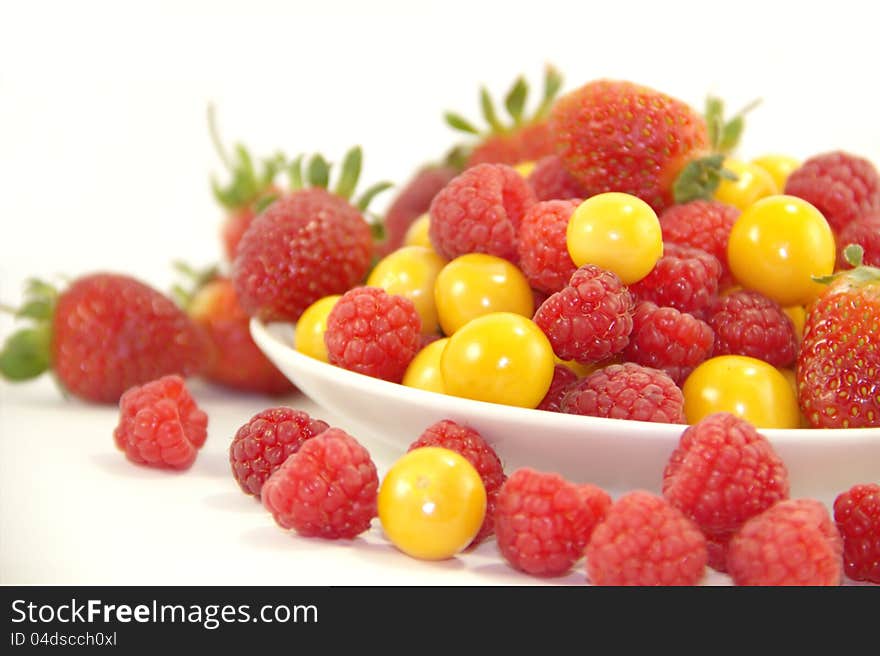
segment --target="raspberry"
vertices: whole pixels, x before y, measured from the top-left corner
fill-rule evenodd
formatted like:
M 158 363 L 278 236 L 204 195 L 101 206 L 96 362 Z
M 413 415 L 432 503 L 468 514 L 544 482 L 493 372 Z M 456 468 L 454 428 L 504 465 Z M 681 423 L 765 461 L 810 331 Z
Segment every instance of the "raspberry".
M 562 399 L 572 385 L 578 380 L 578 376 L 570 369 L 566 365 L 556 364 L 554 370 L 554 374 L 549 388 L 544 398 L 536 409 L 554 412 L 562 412 L 561 407 L 561 403 Z
M 160 468 L 187 469 L 194 463 L 198 451 L 206 441 L 208 417 L 196 404 L 186 387 L 184 379 L 177 375 L 168 375 L 142 385 L 130 388 L 119 398 L 120 420 L 114 431 L 115 443 L 131 462 Z
M 727 560 L 727 567 L 734 584 L 757 586 L 837 586 L 842 581 L 842 540 L 825 506 L 814 499 L 791 499 L 778 502 L 762 513 L 748 520 L 729 542 Z
M 494 515 L 499 489 L 506 479 L 500 459 L 495 451 L 476 430 L 456 423 L 450 420 L 443 420 L 428 427 L 416 441 L 409 447 L 409 451 L 420 447 L 433 446 L 449 449 L 461 455 L 472 464 L 479 474 L 485 488 L 487 499 L 486 511 L 483 523 L 478 533 L 467 548 L 474 547 L 492 534 L 494 530 Z
M 564 166 L 561 158 L 555 155 L 550 155 L 537 161 L 534 168 L 527 179 L 535 193 L 538 201 L 577 199 L 585 198 L 590 195 L 583 185 L 574 178 Z
M 321 420 L 313 419 L 305 412 L 286 407 L 276 407 L 264 410 L 255 415 L 237 430 L 229 449 L 229 458 L 234 478 L 245 493 L 259 498 L 263 484 L 273 472 L 279 468 L 289 456 L 297 451 L 305 441 L 319 434 L 328 428 L 328 424 Z
M 748 520 L 789 495 L 789 479 L 787 469 L 767 439 L 748 422 L 730 413 L 715 413 L 704 418 L 684 431 L 663 472 L 663 496 L 698 525 L 712 545 L 709 564 L 716 570 L 725 571 L 724 547 L 729 538 Z
M 451 260 L 458 256 L 473 252 L 486 253 L 507 259 L 515 263 L 517 256 L 517 232 L 523 215 L 535 201 L 534 192 L 516 170 L 505 164 L 481 164 L 467 170 L 448 183 L 435 197 L 431 203 L 429 237 L 435 249 L 442 257 Z
M 365 277 L 373 252 L 373 244 L 370 228 L 360 212 L 343 198 L 320 188 L 308 188 L 281 197 L 255 218 L 241 239 L 233 265 L 232 276 L 241 307 L 251 316 L 256 316 L 265 321 L 296 321 L 305 309 L 315 301 L 325 296 L 343 293 Z
M 419 169 L 397 194 L 389 206 L 385 215 L 384 224 L 386 236 L 382 248 L 382 255 L 388 254 L 402 245 L 409 227 L 416 219 L 427 212 L 434 197 L 456 174 L 456 170 L 449 166 L 430 165 Z
M 563 288 L 577 269 L 568 252 L 566 232 L 569 220 L 580 200 L 553 200 L 536 203 L 528 210 L 522 220 L 519 233 L 518 250 L 519 266 L 533 288 L 548 294 L 554 293 Z
M 642 301 L 636 305 L 633 316 L 633 329 L 628 346 L 623 351 L 624 357 L 629 361 L 666 372 L 680 387 L 692 370 L 711 355 L 714 339 L 713 331 L 705 322 L 693 316 L 670 307 L 661 308 L 649 301 Z
M 717 293 L 722 271 L 720 263 L 716 257 L 700 249 L 673 243 L 664 244 L 664 253 L 647 276 L 630 286 L 630 290 L 638 300 L 649 300 L 662 307 L 673 307 L 683 312 L 697 311 L 705 307 Z
M 561 403 L 562 412 L 572 414 L 663 423 L 685 424 L 682 392 L 669 375 L 662 371 L 627 362 L 620 364 L 613 364 L 593 372 L 569 388 Z
M 370 287 L 356 287 L 343 294 L 328 315 L 326 331 L 324 337 L 330 363 L 358 373 L 399 383 L 412 359 L 421 347 L 421 321 L 412 301 L 401 296 L 389 294 L 382 289 Z
M 836 497 L 833 507 L 835 523 L 843 539 L 843 558 L 844 570 L 851 579 L 859 581 L 867 581 L 880 584 L 880 484 L 861 484 L 854 486 Z
M 736 207 L 716 201 L 695 200 L 690 202 L 671 206 L 662 212 L 659 217 L 664 242 L 678 244 L 701 249 L 717 258 L 722 268 L 720 284 L 724 287 L 731 282 L 732 278 L 727 261 L 727 247 L 729 235 L 733 226 L 740 214 L 740 210 Z
M 837 241 L 838 245 L 837 269 L 848 269 L 852 267 L 845 259 L 843 252 L 847 245 L 852 244 L 862 245 L 863 251 L 863 264 L 870 266 L 880 267 L 880 211 L 859 218 L 852 221 L 841 231 Z
M 589 263 L 576 270 L 566 287 L 551 295 L 536 311 L 534 320 L 547 336 L 556 355 L 563 360 L 573 360 L 585 364 L 601 361 L 621 351 L 627 345 L 632 328 L 633 297 L 616 274 Z
M 611 503 L 610 495 L 592 484 L 578 485 L 568 481 L 558 474 L 542 472 L 523 467 L 512 474 L 500 489 L 495 515 L 495 530 L 498 547 L 505 560 L 514 568 L 536 576 L 554 576 L 566 573 L 580 558 L 594 528 L 602 519 Z
M 839 233 L 851 222 L 861 216 L 880 210 L 880 176 L 871 161 L 842 151 L 834 151 L 813 156 L 789 175 L 785 187 L 785 194 L 800 197 L 815 206 L 824 216 L 835 233 Z
M 748 356 L 766 361 L 776 367 L 785 368 L 793 365 L 797 355 L 797 336 L 793 322 L 779 304 L 758 292 L 744 290 L 734 292 L 714 299 L 707 308 L 707 322 L 715 334 L 713 356 L 730 354 Z
M 341 429 L 331 428 L 308 440 L 277 469 L 264 483 L 261 494 L 262 503 L 272 514 L 278 525 L 307 537 L 320 537 L 328 539 L 353 538 L 367 530 L 377 513 L 378 477 L 376 468 L 367 450 L 353 437 Z
M 587 578 L 596 586 L 692 586 L 697 584 L 704 575 L 707 559 L 706 541 L 696 525 L 663 498 L 642 490 L 636 490 L 621 497 L 609 509 L 604 521 L 597 526 L 585 550 Z

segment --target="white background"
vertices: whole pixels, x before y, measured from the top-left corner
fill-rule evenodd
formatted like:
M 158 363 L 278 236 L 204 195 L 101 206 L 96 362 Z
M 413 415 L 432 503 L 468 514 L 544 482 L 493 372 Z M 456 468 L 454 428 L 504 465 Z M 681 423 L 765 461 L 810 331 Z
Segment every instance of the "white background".
M 128 272 L 164 290 L 172 283 L 171 260 L 182 257 L 198 265 L 218 259 L 221 213 L 211 197 L 207 176 L 223 171 L 207 135 L 205 107 L 216 103 L 220 128 L 227 141 L 243 141 L 261 156 L 279 148 L 289 153 L 321 151 L 333 161 L 354 143 L 365 148 L 364 184 L 386 179 L 402 183 L 420 163 L 440 157 L 457 137 L 441 122 L 447 108 L 478 119 L 477 90 L 484 83 L 499 97 L 520 71 L 537 87 L 546 61 L 562 69 L 568 90 L 599 76 L 625 78 L 663 90 L 701 107 L 706 93 L 720 94 L 733 110 L 760 96 L 764 102 L 750 117 L 740 153 L 744 158 L 777 151 L 802 157 L 838 147 L 880 161 L 877 10 L 866 2 L 613 2 L 363 2 L 332 0 L 321 2 L 101 2 L 3 2 L 0 12 L 0 300 L 16 302 L 27 276 L 75 275 L 101 269 Z M 193 388 L 211 418 L 209 442 L 192 471 L 178 476 L 130 467 L 111 445 L 115 410 L 65 401 L 47 379 L 16 387 L 0 382 L 0 583 L 263 583 L 314 584 L 529 583 L 501 563 L 491 543 L 472 555 L 433 565 L 409 560 L 385 544 L 377 530 L 352 544 L 330 545 L 284 535 L 253 501 L 238 492 L 228 472 L 224 451 L 237 426 L 269 403 L 257 397 L 236 397 L 199 384 Z M 374 456 L 383 470 L 393 457 L 377 447 Z M 10 318 L 0 319 L 3 337 L 13 328 Z M 288 401 L 320 414 L 306 399 Z M 562 582 L 583 582 L 577 571 Z

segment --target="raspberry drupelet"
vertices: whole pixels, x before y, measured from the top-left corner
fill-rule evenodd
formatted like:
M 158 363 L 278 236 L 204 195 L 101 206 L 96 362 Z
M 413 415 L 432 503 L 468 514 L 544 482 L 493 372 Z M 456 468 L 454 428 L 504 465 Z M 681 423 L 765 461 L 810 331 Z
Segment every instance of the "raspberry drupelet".
M 571 259 L 567 247 L 566 229 L 572 214 L 579 203 L 578 199 L 572 200 L 555 200 L 538 202 L 529 209 L 523 218 L 519 232 L 518 249 L 519 265 L 532 288 L 551 295 L 565 287 L 577 268 Z
M 674 243 L 664 244 L 664 253 L 647 276 L 630 286 L 630 290 L 636 299 L 640 301 L 649 300 L 662 307 L 673 307 L 682 312 L 694 312 L 703 309 L 717 293 L 722 271 L 721 265 L 717 258 L 703 250 Z
M 880 584 L 880 485 L 873 483 L 855 485 L 848 490 L 838 495 L 833 504 L 834 520 L 843 540 L 844 553 L 843 557 L 844 571 L 852 580 L 869 582 Z

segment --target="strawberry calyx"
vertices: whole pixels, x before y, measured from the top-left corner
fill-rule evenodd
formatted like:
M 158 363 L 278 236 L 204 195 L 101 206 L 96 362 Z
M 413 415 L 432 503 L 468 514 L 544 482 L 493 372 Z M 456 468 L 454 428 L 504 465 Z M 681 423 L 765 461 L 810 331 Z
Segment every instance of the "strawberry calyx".
M 738 175 L 723 166 L 726 157 L 733 153 L 739 144 L 745 125 L 745 116 L 760 103 L 760 99 L 754 100 L 728 120 L 724 116 L 724 102 L 715 96 L 707 96 L 704 114 L 711 153 L 706 156 L 691 161 L 683 168 L 673 184 L 673 197 L 676 204 L 681 204 L 696 200 L 711 200 L 722 180 L 738 181 Z
M 460 132 L 483 138 L 511 133 L 525 125 L 539 122 L 547 117 L 562 86 L 563 80 L 562 76 L 556 68 L 549 64 L 545 67 L 543 92 L 538 105 L 530 115 L 525 111 L 530 87 L 522 75 L 518 76 L 504 97 L 503 104 L 510 121 L 502 121 L 496 108 L 496 104 L 486 86 L 480 87 L 480 105 L 483 118 L 488 127 L 481 129 L 458 113 L 448 111 L 444 115 L 444 119 L 448 126 Z
M 51 353 L 52 323 L 58 296 L 57 288 L 46 282 L 36 279 L 29 279 L 25 286 L 25 300 L 19 308 L 1 305 L 0 310 L 13 314 L 15 318 L 28 320 L 30 325 L 15 332 L 7 338 L 0 353 L 0 376 L 11 381 L 22 381 L 32 379 L 51 369 Z
M 216 123 L 214 105 L 208 105 L 209 132 L 216 152 L 231 178 L 227 184 L 223 185 L 212 175 L 210 181 L 213 194 L 217 202 L 226 209 L 232 211 L 252 206 L 257 213 L 278 197 L 274 184 L 276 177 L 284 168 L 286 161 L 285 156 L 279 152 L 270 157 L 262 159 L 257 165 L 247 148 L 239 143 L 235 144 L 231 155 L 225 148 L 220 138 Z
M 171 296 L 181 309 L 189 313 L 192 309 L 194 301 L 201 290 L 206 286 L 221 277 L 220 267 L 214 264 L 198 269 L 181 260 L 172 262 L 173 269 L 182 277 L 182 282 L 174 284 L 171 289 Z
M 853 268 L 841 270 L 829 275 L 823 276 L 813 276 L 812 278 L 815 282 L 828 285 L 837 280 L 843 279 L 856 284 L 861 284 L 880 283 L 880 268 L 863 264 L 864 248 L 858 244 L 849 244 L 844 249 L 843 254 L 846 261 Z

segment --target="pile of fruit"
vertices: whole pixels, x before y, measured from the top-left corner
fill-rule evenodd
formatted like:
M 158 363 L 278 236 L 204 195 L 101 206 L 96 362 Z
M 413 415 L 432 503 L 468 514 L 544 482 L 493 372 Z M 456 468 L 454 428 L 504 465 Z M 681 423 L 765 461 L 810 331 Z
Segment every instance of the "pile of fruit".
M 197 375 L 232 389 L 278 395 L 295 389 L 251 341 L 248 320 L 296 323 L 294 348 L 306 355 L 364 375 L 434 392 L 551 412 L 682 424 L 681 442 L 662 473 L 662 495 L 635 490 L 615 500 L 598 487 L 526 468 L 506 474 L 495 451 L 474 428 L 446 421 L 428 427 L 380 482 L 369 453 L 352 435 L 293 409 L 274 405 L 241 426 L 230 447 L 231 469 L 242 490 L 259 498 L 282 528 L 329 539 L 359 536 L 377 516 L 389 541 L 416 558 L 448 558 L 494 535 L 501 555 L 513 568 L 542 577 L 566 573 L 585 555 L 587 579 L 597 584 L 694 585 L 709 565 L 743 584 L 839 584 L 843 576 L 880 583 L 880 484 L 856 481 L 834 503 L 834 519 L 818 501 L 789 498 L 787 471 L 760 428 L 880 428 L 880 176 L 871 161 L 846 151 L 819 153 L 802 162 L 776 153 L 747 161 L 734 155 L 749 107 L 728 119 L 719 100 L 710 98 L 703 113 L 663 93 L 631 82 L 597 79 L 562 95 L 559 73 L 548 68 L 537 109 L 527 113 L 528 87 L 520 77 L 505 97 L 506 123 L 486 91 L 480 92 L 486 130 L 451 112 L 446 122 L 472 137 L 414 175 L 380 219 L 368 206 L 390 184 L 381 182 L 357 194 L 363 153 L 353 147 L 335 170 L 321 155 L 255 159 L 240 145 L 230 155 L 211 131 L 232 180 L 212 187 L 227 216 L 222 231 L 224 266 L 201 274 L 183 266 L 193 288 L 169 296 L 123 274 L 97 273 L 76 279 L 63 291 L 33 280 L 17 315 L 33 324 L 9 337 L 0 356 L 0 371 L 7 380 L 27 380 L 50 369 L 66 392 L 88 401 L 120 404 L 116 443 L 134 463 L 181 469 L 191 466 L 207 436 L 207 418 L 189 394 L 184 378 Z

